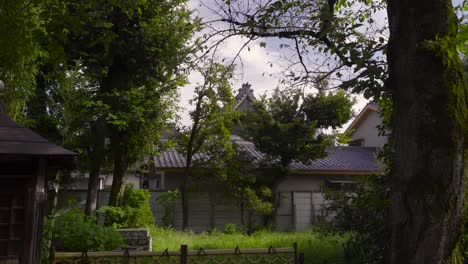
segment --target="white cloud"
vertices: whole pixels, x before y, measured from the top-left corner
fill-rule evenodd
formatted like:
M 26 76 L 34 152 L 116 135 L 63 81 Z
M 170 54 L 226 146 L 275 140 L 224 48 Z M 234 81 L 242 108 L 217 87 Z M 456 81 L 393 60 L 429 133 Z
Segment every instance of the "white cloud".
M 259 96 L 272 90 L 278 86 L 278 79 L 269 75 L 279 74 L 285 66 L 285 62 L 281 61 L 280 57 L 289 51 L 279 48 L 279 44 L 286 40 L 258 40 L 252 42 L 241 52 L 238 60 L 236 60 L 236 74 L 232 84 L 233 91 L 235 92 L 240 88 L 242 84 L 247 82 L 251 84 L 254 91 L 255 95 Z M 187 125 L 191 123 L 188 114 L 188 109 L 192 109 L 188 101 L 193 97 L 195 84 L 202 81 L 201 76 L 195 72 L 189 75 L 190 84 L 180 90 L 180 105 L 184 110 L 180 115 L 182 124 Z M 217 53 L 217 57 L 225 58 L 227 62 L 234 57 L 248 39 L 237 36 L 228 39 L 219 46 Z M 189 0 L 188 7 L 194 10 L 198 16 L 205 17 L 214 16 L 200 2 L 204 0 Z M 357 104 L 352 108 L 357 112 L 364 107 L 368 101 L 361 96 L 356 94 Z M 264 47 L 259 46 L 261 41 L 265 41 L 268 46 Z

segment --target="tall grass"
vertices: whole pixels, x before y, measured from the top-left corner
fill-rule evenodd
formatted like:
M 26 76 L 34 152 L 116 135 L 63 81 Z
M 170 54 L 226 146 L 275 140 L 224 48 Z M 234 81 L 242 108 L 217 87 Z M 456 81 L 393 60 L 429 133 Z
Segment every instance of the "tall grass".
M 331 235 L 325 236 L 313 231 L 297 232 L 282 232 L 260 231 L 249 236 L 241 233 L 231 234 L 216 232 L 198 234 L 191 232 L 184 232 L 160 228 L 155 228 L 150 231 L 153 239 L 153 250 L 158 251 L 162 251 L 166 249 L 173 250 L 179 250 L 181 244 L 186 244 L 191 249 L 234 249 L 237 245 L 241 250 L 244 248 L 267 248 L 271 246 L 276 248 L 283 247 L 293 247 L 294 242 L 298 243 L 299 252 L 304 252 L 307 263 L 322 263 L 326 258 L 331 263 L 342 263 L 340 259 L 343 258 L 344 253 L 343 244 L 346 240 L 346 237 L 335 235 Z

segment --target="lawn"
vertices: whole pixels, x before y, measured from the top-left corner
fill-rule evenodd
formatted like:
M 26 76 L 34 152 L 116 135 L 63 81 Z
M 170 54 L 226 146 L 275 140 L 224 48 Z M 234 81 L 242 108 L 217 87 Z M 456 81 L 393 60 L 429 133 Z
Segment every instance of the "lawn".
M 244 248 L 267 248 L 271 246 L 276 247 L 292 247 L 294 242 L 298 242 L 299 252 L 304 252 L 306 263 L 313 263 L 322 264 L 327 259 L 329 263 L 343 263 L 344 250 L 342 245 L 346 238 L 341 236 L 333 235 L 325 236 L 313 231 L 299 232 L 271 232 L 263 231 L 254 233 L 251 236 L 243 234 L 228 234 L 216 232 L 212 233 L 207 232 L 199 234 L 188 232 L 183 232 L 160 228 L 154 228 L 150 231 L 153 238 L 153 250 L 158 251 L 162 251 L 166 249 L 173 250 L 179 250 L 181 244 L 186 244 L 191 249 L 233 249 L 238 245 L 241 250 Z

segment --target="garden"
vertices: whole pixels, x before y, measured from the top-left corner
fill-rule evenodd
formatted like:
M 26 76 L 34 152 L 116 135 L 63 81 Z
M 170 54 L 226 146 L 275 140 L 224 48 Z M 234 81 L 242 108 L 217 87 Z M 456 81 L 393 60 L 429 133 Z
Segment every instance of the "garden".
M 9 193 L 1 192 L 0 200 L 12 201 L 0 209 L 0 260 L 37 264 L 40 258 L 39 239 L 42 231 L 42 258 L 46 261 L 52 251 L 101 252 L 127 247 L 118 228 L 149 228 L 154 240 L 152 248 L 157 250 L 176 249 L 183 243 L 199 253 L 204 249 L 269 247 L 268 253 L 297 242 L 308 263 L 332 263 L 351 255 L 359 263 L 468 263 L 468 207 L 466 186 L 468 123 L 468 0 L 385 1 L 353 0 L 304 1 L 300 0 L 135 0 L 131 1 L 73 0 L 17 0 L 0 2 L 0 146 L 0 176 L 13 184 L 2 184 Z M 375 148 L 382 167 L 368 182 L 357 183 L 352 193 L 340 192 L 327 194 L 329 209 L 335 212 L 331 224 L 310 231 L 283 233 L 272 231 L 280 199 L 279 186 L 291 176 L 292 164 L 307 163 L 330 156 L 326 149 L 345 147 Z M 267 219 L 258 227 L 245 224 L 197 233 L 176 231 L 169 225 L 157 228 L 145 191 L 124 190 L 128 174 L 144 174 L 144 166 L 167 149 L 176 149 L 182 156 L 179 186 L 160 188 L 163 182 L 146 182 L 140 177 L 142 186 L 181 191 L 181 230 L 190 230 L 190 203 L 187 194 L 202 186 L 224 194 L 236 201 L 242 220 L 255 213 Z M 352 104 L 356 101 L 376 103 L 382 122 L 377 126 L 379 136 L 386 136 L 385 146 L 369 146 L 364 139 L 351 141 L 339 129 L 353 117 Z M 88 181 L 81 188 L 87 191 L 84 210 L 57 210 L 57 194 L 69 180 L 80 178 Z M 243 81 L 256 81 L 258 100 L 252 100 L 252 110 L 241 114 L 233 89 Z M 242 139 L 251 143 L 261 154 L 256 158 L 244 156 L 232 139 L 234 129 L 243 130 Z M 108 175 L 112 176 L 106 206 L 98 205 L 100 192 Z M 41 229 L 46 188 L 51 193 L 47 216 Z M 31 142 L 24 127 L 36 132 Z M 355 176 L 346 166 L 341 176 Z M 21 193 L 11 186 L 22 181 Z M 71 151 L 57 153 L 57 145 Z M 162 138 L 167 132 L 173 132 L 171 139 Z M 343 182 L 327 178 L 330 184 Z M 207 173 L 194 174 L 202 169 Z
M 242 228 L 233 224 L 227 224 L 222 231 L 214 229 L 199 233 L 188 231 L 179 231 L 167 226 L 165 227 L 156 226 L 149 204 L 150 196 L 148 190 L 134 189 L 127 185 L 123 199 L 124 203 L 119 207 L 111 207 L 107 206 L 100 209 L 98 217 L 87 216 L 76 210 L 72 209 L 60 210 L 54 218 L 53 225 L 50 218 L 46 223 L 43 238 L 43 260 L 47 261 L 50 242 L 58 252 L 80 252 L 93 252 L 102 251 L 106 252 L 128 247 L 117 230 L 121 228 L 147 228 L 152 238 L 152 250 L 161 253 L 165 251 L 174 252 L 179 251 L 182 245 L 187 245 L 189 250 L 232 250 L 237 249 L 240 253 L 245 250 L 266 249 L 293 248 L 293 244 L 297 243 L 297 253 L 303 253 L 305 263 L 346 263 L 346 246 L 350 235 L 344 233 L 340 234 L 322 232 L 321 229 L 298 232 L 276 232 L 263 228 L 259 228 L 249 235 Z

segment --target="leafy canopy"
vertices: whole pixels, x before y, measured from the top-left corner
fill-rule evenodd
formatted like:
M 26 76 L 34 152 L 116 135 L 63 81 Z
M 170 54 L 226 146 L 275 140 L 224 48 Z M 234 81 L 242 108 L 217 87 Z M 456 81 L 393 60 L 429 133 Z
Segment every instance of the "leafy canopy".
M 320 93 L 316 95 L 308 95 L 302 99 L 301 94 L 296 90 L 283 90 L 276 89 L 270 98 L 262 97 L 255 105 L 255 109 L 247 114 L 246 122 L 244 126 L 248 139 L 252 141 L 258 150 L 265 154 L 268 161 L 279 165 L 284 168 L 288 167 L 292 161 L 301 161 L 306 163 L 311 160 L 326 156 L 325 148 L 333 143 L 333 137 L 323 134 L 323 129 L 330 127 L 339 127 L 349 120 L 353 114 L 351 108 L 353 101 L 343 92 L 331 93 L 327 95 Z

